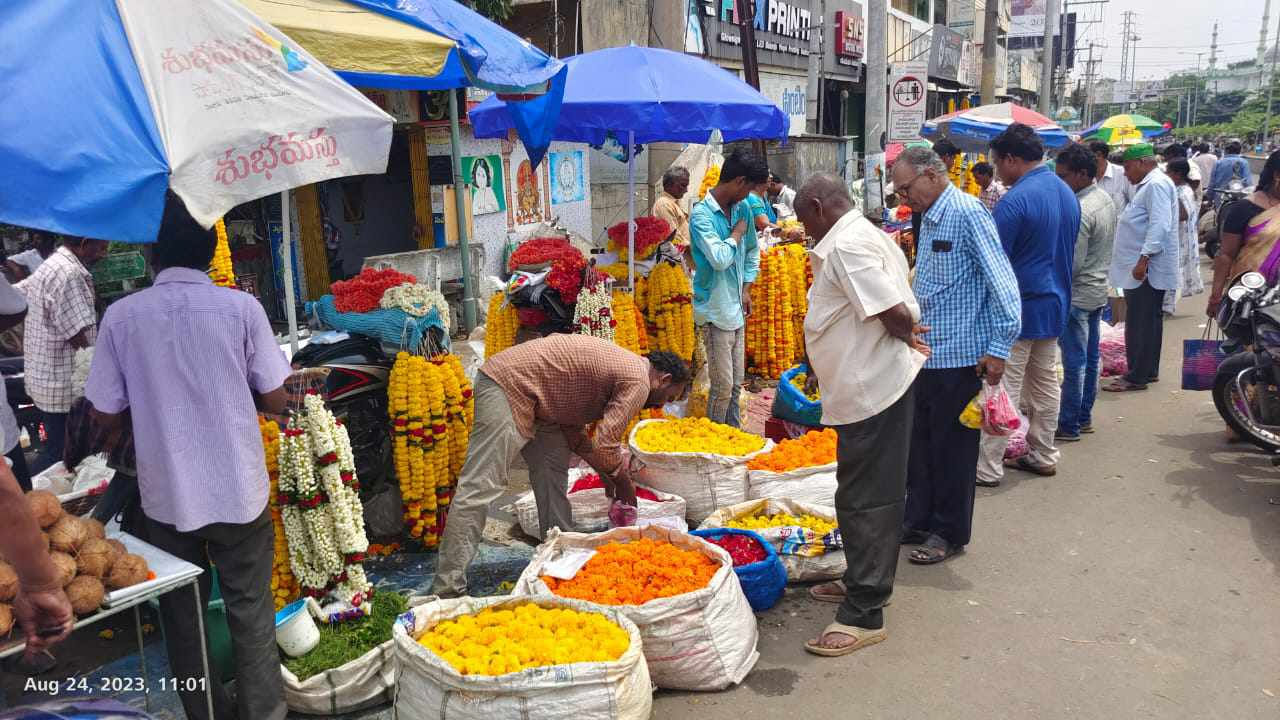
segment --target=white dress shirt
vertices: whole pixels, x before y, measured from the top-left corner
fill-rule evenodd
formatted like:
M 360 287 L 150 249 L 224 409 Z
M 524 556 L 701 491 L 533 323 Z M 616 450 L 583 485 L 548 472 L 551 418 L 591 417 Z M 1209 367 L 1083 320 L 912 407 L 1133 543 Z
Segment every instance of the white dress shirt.
M 1123 167 L 1113 163 L 1108 163 L 1105 175 L 1097 179 L 1097 184 L 1112 198 L 1117 214 L 1122 213 L 1125 207 L 1133 196 L 1133 187 L 1125 176 Z

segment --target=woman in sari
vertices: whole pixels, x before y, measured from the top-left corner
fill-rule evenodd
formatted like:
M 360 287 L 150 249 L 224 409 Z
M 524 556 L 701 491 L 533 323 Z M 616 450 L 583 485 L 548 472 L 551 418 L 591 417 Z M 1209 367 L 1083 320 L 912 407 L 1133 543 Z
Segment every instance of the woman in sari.
M 1265 275 L 1269 283 L 1275 283 L 1280 276 L 1280 212 L 1280 150 L 1270 155 L 1260 175 L 1255 191 L 1245 198 L 1226 207 L 1221 232 L 1221 249 L 1214 259 L 1214 271 L 1212 287 L 1207 306 L 1207 316 L 1216 318 L 1223 294 L 1231 282 L 1245 272 L 1258 271 Z

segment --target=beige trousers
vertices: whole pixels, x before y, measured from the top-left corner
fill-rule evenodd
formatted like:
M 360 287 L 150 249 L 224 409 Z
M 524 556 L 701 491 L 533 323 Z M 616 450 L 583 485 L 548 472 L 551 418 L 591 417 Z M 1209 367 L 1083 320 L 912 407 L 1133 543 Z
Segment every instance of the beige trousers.
M 1056 465 L 1060 456 L 1054 438 L 1058 423 L 1061 389 L 1057 371 L 1058 347 L 1056 338 L 1036 340 L 1019 340 L 1012 347 L 1003 377 L 1003 381 L 1015 407 L 1027 414 L 1029 421 L 1027 436 L 1029 462 L 1042 466 Z M 981 441 L 977 472 L 978 480 L 995 481 L 1003 477 L 1003 456 L 1009 440 L 1008 436 L 996 436 L 983 433 Z

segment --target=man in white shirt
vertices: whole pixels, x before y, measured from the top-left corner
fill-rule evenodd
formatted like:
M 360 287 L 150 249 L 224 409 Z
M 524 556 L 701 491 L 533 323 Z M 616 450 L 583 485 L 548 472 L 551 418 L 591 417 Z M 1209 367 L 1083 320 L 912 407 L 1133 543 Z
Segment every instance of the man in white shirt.
M 806 650 L 821 656 L 841 656 L 885 639 L 882 609 L 892 593 L 903 520 L 913 408 L 912 384 L 930 350 L 921 340 L 920 310 L 909 284 L 906 257 L 888 237 L 857 212 L 841 179 L 821 174 L 810 178 L 795 197 L 797 216 L 818 243 L 810 253 L 814 279 L 804 325 L 808 362 L 822 392 L 823 424 L 834 428 L 838 437 L 835 506 L 848 566 L 842 580 L 813 587 L 813 598 L 839 604 L 835 622 L 806 644 Z
M 9 458 L 14 476 L 23 491 L 31 490 L 30 473 L 19 440 L 20 431 L 14 412 L 7 400 L 7 392 L 2 380 L 0 380 L 0 452 Z M 27 311 L 27 304 L 25 299 L 4 277 L 0 275 L 0 332 L 7 330 L 23 320 Z
M 767 188 L 767 201 L 775 207 L 780 218 L 794 216 L 796 191 L 786 185 L 782 178 L 771 171 Z
M 1096 179 L 1097 185 L 1107 193 L 1113 201 L 1118 215 L 1133 197 L 1133 188 L 1125 175 L 1123 167 L 1109 161 L 1110 148 L 1107 144 L 1100 141 L 1093 141 L 1088 144 L 1089 148 L 1094 154 L 1098 164 Z

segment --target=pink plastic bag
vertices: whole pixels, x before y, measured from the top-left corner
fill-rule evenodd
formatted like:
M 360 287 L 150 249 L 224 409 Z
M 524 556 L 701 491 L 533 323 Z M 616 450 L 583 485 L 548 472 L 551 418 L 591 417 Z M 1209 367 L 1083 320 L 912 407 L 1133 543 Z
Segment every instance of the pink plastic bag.
M 983 431 L 991 435 L 1006 436 L 1020 427 L 1021 423 L 1018 412 L 1011 400 L 1002 382 L 994 386 L 984 383 L 982 387 L 983 419 Z
M 614 499 L 611 503 L 610 508 L 608 513 L 610 528 L 635 526 L 638 518 L 638 507 L 630 505 L 619 499 Z

